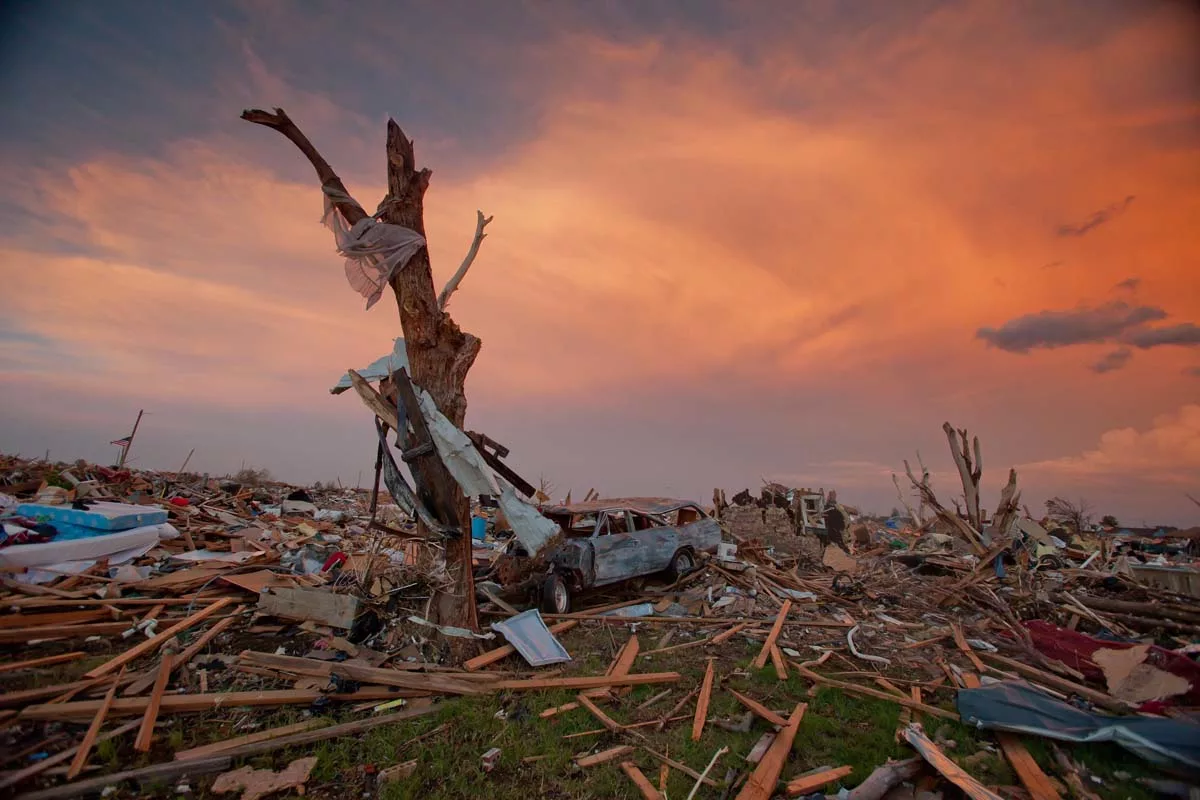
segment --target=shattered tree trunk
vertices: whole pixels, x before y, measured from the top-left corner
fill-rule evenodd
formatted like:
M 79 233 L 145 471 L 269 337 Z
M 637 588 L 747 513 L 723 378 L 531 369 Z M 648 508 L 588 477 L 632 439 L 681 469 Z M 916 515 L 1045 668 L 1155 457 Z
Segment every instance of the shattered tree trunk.
M 966 504 L 966 511 L 969 523 L 977 531 L 982 531 L 979 492 L 982 470 L 980 444 L 977 436 L 973 439 L 974 463 L 972 463 L 971 444 L 965 429 L 955 430 L 948 421 L 942 427 L 947 436 L 951 451 L 962 482 Z
M 390 283 L 396 297 L 413 382 L 428 392 L 440 411 L 459 428 L 463 428 L 467 403 L 464 390 L 465 379 L 480 350 L 481 340 L 463 331 L 441 307 L 434 285 L 428 249 L 423 246 L 409 261 L 395 272 Z M 439 459 L 423 477 L 454 498 L 454 518 L 440 521 L 459 530 L 459 538 L 446 544 L 446 565 L 452 588 L 438 596 L 435 615 L 438 623 L 478 629 L 471 564 L 471 540 L 468 529 L 469 502 Z M 388 194 L 379 207 L 378 218 L 383 222 L 404 226 L 424 236 L 423 199 L 432 171 L 416 168 L 414 146 L 394 120 L 388 119 L 386 146 Z M 246 110 L 241 118 L 276 130 L 296 145 L 312 164 L 323 186 L 330 186 L 345 196 L 350 195 L 340 177 L 281 108 L 274 111 Z M 351 226 L 368 215 L 359 205 L 334 199 L 335 206 Z

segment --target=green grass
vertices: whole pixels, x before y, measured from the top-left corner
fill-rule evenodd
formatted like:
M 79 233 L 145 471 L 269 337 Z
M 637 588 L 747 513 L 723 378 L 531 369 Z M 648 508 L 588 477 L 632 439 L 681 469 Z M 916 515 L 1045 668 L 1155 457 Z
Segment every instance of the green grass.
M 492 800 L 615 798 L 639 798 L 640 794 L 614 761 L 582 771 L 573 765 L 574 756 L 640 740 L 608 733 L 564 740 L 562 736 L 602 727 L 582 708 L 542 720 L 541 710 L 573 701 L 575 692 L 551 691 L 446 699 L 433 713 L 364 733 L 249 759 L 245 763 L 256 768 L 280 768 L 293 759 L 316 754 L 318 761 L 306 790 L 308 798 L 366 797 L 430 799 L 485 796 Z M 828 687 L 813 691 L 807 681 L 795 676 L 779 682 L 772 668 L 748 668 L 759 646 L 734 638 L 716 655 L 715 675 L 726 680 L 714 686 L 706 728 L 699 743 L 690 740 L 693 700 L 680 713 L 689 716 L 659 732 L 652 727 L 640 729 L 650 747 L 701 772 L 718 747 L 730 748 L 710 775 L 721 782 L 729 769 L 748 773 L 745 757 L 770 725 L 756 718 L 747 732 L 726 731 L 715 722 L 739 719 L 746 711 L 726 689 L 734 688 L 786 716 L 801 701 L 808 707 L 781 778 L 785 780 L 818 767 L 850 765 L 854 770 L 840 785 L 854 787 L 888 759 L 910 758 L 913 749 L 894 739 L 901 708 L 885 700 L 855 696 Z M 100 744 L 91 762 L 108 770 L 127 769 L 170 760 L 174 751 L 301 721 L 312 715 L 305 707 L 273 709 L 223 709 L 198 715 L 164 718 L 151 754 L 134 753 L 131 736 Z M 695 648 L 637 660 L 635 672 L 679 671 L 683 677 L 675 684 L 638 686 L 616 703 L 601 704 L 611 717 L 625 724 L 661 717 L 700 682 L 707 662 L 705 650 Z M 925 719 L 927 734 L 944 742 L 944 752 L 986 785 L 1015 786 L 1018 781 L 990 735 L 955 722 Z M 1065 751 L 1105 780 L 1089 787 L 1107 800 L 1150 800 L 1151 793 L 1132 779 L 1157 773 L 1138 758 L 1111 745 L 1063 746 Z M 628 634 L 600 629 L 576 629 L 561 637 L 575 659 L 567 671 L 572 674 L 602 674 Z M 377 787 L 375 775 L 387 767 L 415 758 L 418 768 L 406 778 Z M 1026 736 L 1026 747 L 1052 778 L 1059 772 L 1048 744 Z M 671 769 L 667 788 L 670 798 L 686 797 L 694 779 Z M 640 749 L 629 755 L 653 783 L 658 783 L 659 762 Z M 501 758 L 490 773 L 484 772 L 479 759 L 491 747 L 502 748 Z M 190 780 L 197 798 L 216 797 L 207 788 L 212 778 Z M 636 706 L 669 686 L 673 692 L 643 713 Z M 943 690 L 926 697 L 927 702 L 950 708 L 951 692 Z M 644 650 L 652 650 L 662 631 L 652 630 L 640 636 Z M 338 722 L 365 717 L 336 709 L 329 712 Z M 446 728 L 410 747 L 405 743 L 442 725 Z M 62 668 L 75 674 L 87 668 L 82 661 Z M 172 796 L 172 787 L 164 784 L 155 796 Z M 1133 778 L 1122 782 L 1113 773 L 1124 771 Z M 715 797 L 719 792 L 706 788 L 699 797 Z

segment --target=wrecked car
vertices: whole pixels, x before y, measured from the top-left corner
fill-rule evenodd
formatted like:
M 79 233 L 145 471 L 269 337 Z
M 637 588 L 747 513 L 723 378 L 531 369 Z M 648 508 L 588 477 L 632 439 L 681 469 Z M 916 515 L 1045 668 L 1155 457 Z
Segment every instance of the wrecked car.
M 562 542 L 548 556 L 549 569 L 541 584 L 541 602 L 547 611 L 564 614 L 570 610 L 572 596 L 581 591 L 656 573 L 664 573 L 673 581 L 696 567 L 698 553 L 715 553 L 721 540 L 720 524 L 693 501 L 662 498 L 620 498 L 594 500 L 577 504 L 540 507 L 542 514 L 559 525 L 564 535 Z

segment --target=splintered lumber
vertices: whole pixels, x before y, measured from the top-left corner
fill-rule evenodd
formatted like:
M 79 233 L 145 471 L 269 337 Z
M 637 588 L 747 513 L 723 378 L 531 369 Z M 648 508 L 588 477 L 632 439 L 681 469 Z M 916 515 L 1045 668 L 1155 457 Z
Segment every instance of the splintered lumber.
M 344 694 L 327 694 L 312 690 L 295 690 L 255 691 L 163 696 L 160 706 L 160 713 L 184 713 L 205 711 L 217 708 L 246 706 L 250 707 L 292 705 L 307 705 L 321 698 L 342 701 L 387 700 L 406 695 L 381 688 L 367 688 L 354 693 Z M 47 703 L 27 706 L 19 712 L 22 719 L 39 720 L 70 720 L 89 717 L 98 712 L 102 700 L 83 700 L 58 703 Z M 143 715 L 150 701 L 146 697 L 122 698 L 112 701 L 109 713 L 113 716 Z
M 191 627 L 213 615 L 218 611 L 235 602 L 235 598 L 226 597 L 219 600 L 206 608 L 196 612 L 162 632 L 130 648 L 120 655 L 86 673 L 84 677 L 97 678 L 107 674 L 148 652 L 152 651 L 178 633 Z
M 781 631 L 787 615 L 791 608 L 791 599 L 784 601 L 780 609 L 761 651 L 752 663 L 755 669 L 760 669 L 764 667 L 768 658 L 770 657 L 770 649 L 775 643 Z
M 954 784 L 973 800 L 1002 800 L 1000 796 L 988 789 L 943 753 L 923 732 L 918 726 L 912 725 L 903 732 L 905 739 L 925 760 L 945 778 Z
M 661 792 L 657 790 L 649 780 L 632 761 L 624 761 L 619 765 L 622 770 L 633 782 L 637 787 L 641 794 L 644 800 L 663 800 L 664 796 Z
M 333 662 L 245 650 L 238 659 L 249 666 L 264 668 L 313 677 L 337 676 L 364 683 L 390 686 L 422 692 L 452 694 L 481 694 L 486 692 L 489 683 L 478 680 L 468 680 L 441 673 L 423 673 L 385 668 L 380 668 L 346 662 Z M 492 676 L 482 676 L 489 681 Z
M 515 679 L 501 680 L 489 685 L 493 690 L 522 691 L 550 689 L 585 689 L 624 685 L 638 685 L 674 682 L 680 679 L 680 672 L 661 672 L 632 674 L 623 676 L 585 676 L 531 679 Z
M 101 636 L 110 636 L 122 633 L 130 627 L 129 622 L 107 622 L 103 623 L 51 625 L 0 630 L 0 643 L 25 643 L 36 639 L 81 638 L 94 635 Z
M 639 651 L 640 645 L 636 634 L 632 634 L 620 650 L 605 674 L 609 676 L 621 676 L 628 675 Z M 598 697 L 607 693 L 607 688 L 589 690 L 585 694 L 590 697 Z
M 174 652 L 169 646 L 164 649 L 160 666 L 152 691 L 143 716 L 141 727 L 135 741 L 135 750 L 142 752 L 149 752 L 151 745 L 154 726 L 157 720 L 163 696 L 170 678 Z
M 781 652 L 777 644 L 772 644 L 770 651 L 770 657 L 778 679 L 782 681 L 787 680 L 788 676 L 786 665 Z
M 787 725 L 789 721 L 757 701 L 734 690 L 730 689 L 729 692 L 745 707 L 761 718 L 775 725 L 782 727 Z
M 113 701 L 119 684 L 115 680 L 104 698 L 100 707 L 90 725 L 67 772 L 67 780 L 74 780 L 83 769 Z
M 51 665 L 67 662 L 86 656 L 86 652 L 79 651 L 49 656 L 6 664 L 0 664 L 0 673 Z
M 684 764 L 673 760 L 668 757 L 653 750 L 648 747 L 641 748 L 665 765 L 693 778 L 708 786 L 715 787 L 719 786 L 714 780 L 705 776 Z
M 748 627 L 751 623 L 745 622 L 741 622 L 726 630 L 714 636 L 711 640 L 711 644 L 720 644 L 728 640 L 741 631 Z
M 576 709 L 581 705 L 577 702 L 569 702 L 559 706 L 546 709 L 539 713 L 539 718 L 547 718 Z
M 236 616 L 229 616 L 219 620 L 179 654 L 173 657 L 171 671 L 176 670 L 186 664 L 222 631 L 236 621 Z M 156 673 L 151 671 L 134 681 L 124 692 L 123 696 L 130 696 L 139 694 L 151 686 L 156 678 Z
M 714 659 L 709 657 L 705 673 L 702 681 L 694 717 L 691 737 L 692 741 L 699 741 L 701 737 L 707 718 L 708 709 L 710 701 L 714 674 Z
M 697 687 L 684 697 L 669 711 L 659 720 L 657 728 L 660 732 L 664 729 L 670 718 L 680 711 L 689 701 L 699 693 L 701 687 Z
M 644 657 L 691 648 L 708 644 L 714 642 L 713 638 L 701 639 L 660 648 L 650 651 L 643 652 L 641 655 Z
M 1130 713 L 1130 707 L 1106 694 L 1007 657 L 992 653 L 983 653 L 985 658 L 1059 691 L 1076 694 L 1099 706 L 1118 713 Z
M 270 740 L 324 726 L 328 720 L 324 718 L 314 718 L 302 722 L 257 732 L 242 736 L 216 742 L 211 744 L 176 752 L 173 760 L 186 760 L 206 757 L 242 746 Z
M 77 746 L 65 750 L 8 775 L 0 780 L 0 790 L 16 785 L 53 767 L 75 756 L 81 748 Z M 134 729 L 140 725 L 140 721 L 131 721 L 111 731 L 97 736 L 92 744 L 98 744 L 113 739 Z
M 644 710 L 669 695 L 673 691 L 670 689 L 666 689 L 657 693 L 640 704 L 634 710 L 640 711 Z
M 1053 783 L 1036 762 L 1019 738 L 1014 734 L 1006 732 L 997 732 L 996 736 L 1001 748 L 1022 784 L 1034 800 L 1059 800 L 1060 796 Z
M 432 713 L 438 707 L 431 703 L 423 706 L 413 706 L 394 713 L 348 722 L 253 743 L 246 744 L 220 751 L 220 754 L 232 758 L 247 758 L 283 749 L 305 745 L 337 738 L 354 737 L 378 727 L 404 721 Z M 190 758 L 186 763 L 194 763 Z
M 786 784 L 786 793 L 788 797 L 794 797 L 809 794 L 817 789 L 851 774 L 853 768 L 849 765 L 820 771 L 814 774 L 799 776 Z
M 797 733 L 807 705 L 800 702 L 789 717 L 785 726 L 779 731 L 767 752 L 762 758 L 742 790 L 737 796 L 737 800 L 768 800 L 774 793 L 781 773 Z
M 74 624 L 95 620 L 109 618 L 108 612 L 102 609 L 74 611 L 40 614 L 7 614 L 0 617 L 0 629 L 24 628 L 28 629 L 51 625 L 56 626 Z
M 967 643 L 961 627 L 958 623 L 950 622 L 954 640 L 959 650 L 965 653 L 977 670 L 984 672 L 986 668 L 985 666 Z
M 577 697 L 578 703 L 594 716 L 605 728 L 614 733 L 619 733 L 622 729 L 621 725 L 609 717 L 587 697 L 586 693 L 580 693 Z
M 462 666 L 468 671 L 475 671 L 499 661 L 516 652 L 512 645 L 503 645 L 466 661 Z M 549 626 L 549 631 L 553 634 L 560 634 L 580 624 L 578 620 L 566 620 Z
M 852 692 L 882 699 L 938 717 L 953 720 L 958 720 L 958 715 L 942 709 L 892 694 L 851 683 L 830 679 L 793 662 L 793 664 L 801 675 L 815 682 Z
M 192 776 L 199 776 L 227 770 L 231 764 L 230 757 L 213 757 L 213 758 L 182 762 L 165 762 L 145 767 L 96 777 L 19 795 L 19 800 L 56 800 L 81 797 L 94 793 L 100 793 L 107 787 L 127 781 L 138 781 L 155 782 L 171 780 L 185 774 Z
M 575 759 L 575 764 L 581 768 L 586 768 L 608 762 L 609 761 L 626 755 L 633 752 L 636 748 L 629 745 L 619 745 L 591 755 L 580 757 Z

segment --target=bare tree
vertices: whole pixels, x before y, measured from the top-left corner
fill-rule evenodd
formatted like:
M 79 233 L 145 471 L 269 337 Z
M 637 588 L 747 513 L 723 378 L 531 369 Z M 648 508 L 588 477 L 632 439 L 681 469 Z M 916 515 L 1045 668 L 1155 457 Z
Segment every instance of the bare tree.
M 389 284 L 395 295 L 413 383 L 427 391 L 439 410 L 457 427 L 463 428 L 467 404 L 463 382 L 481 349 L 481 339 L 463 331 L 445 310 L 446 303 L 473 259 L 488 220 L 479 214 L 473 247 L 449 286 L 439 295 L 434 286 L 428 249 L 423 246 L 390 277 Z M 244 120 L 273 129 L 293 143 L 313 166 L 326 196 L 350 227 L 372 219 L 406 228 L 424 237 L 423 199 L 430 182 L 431 170 L 416 168 L 414 146 L 394 120 L 387 121 L 386 150 L 388 192 L 374 216 L 367 213 L 352 197 L 337 173 L 282 109 L 246 111 L 241 115 Z M 471 538 L 463 533 L 469 518 L 469 502 L 440 459 L 432 459 L 421 477 L 441 496 L 452 500 L 438 510 L 439 522 L 460 532 L 457 540 L 446 543 L 446 567 L 450 581 L 448 589 L 440 593 L 432 612 L 440 623 L 478 629 L 471 569 Z
M 1081 498 L 1076 502 L 1071 502 L 1064 498 L 1056 496 L 1045 502 L 1047 514 L 1050 518 L 1060 522 L 1077 532 L 1081 532 L 1090 526 L 1092 519 L 1091 512 L 1093 507 Z
M 977 531 L 981 530 L 981 521 L 979 489 L 982 472 L 982 464 L 979 440 L 977 436 L 973 438 L 974 462 L 966 429 L 955 429 L 949 422 L 945 422 L 943 428 L 948 440 L 951 452 L 959 472 L 963 487 L 967 518 L 972 527 Z

